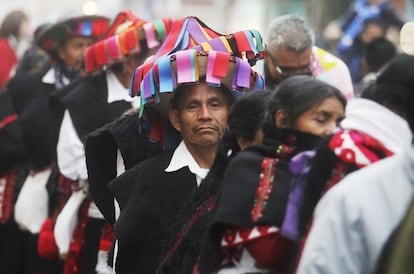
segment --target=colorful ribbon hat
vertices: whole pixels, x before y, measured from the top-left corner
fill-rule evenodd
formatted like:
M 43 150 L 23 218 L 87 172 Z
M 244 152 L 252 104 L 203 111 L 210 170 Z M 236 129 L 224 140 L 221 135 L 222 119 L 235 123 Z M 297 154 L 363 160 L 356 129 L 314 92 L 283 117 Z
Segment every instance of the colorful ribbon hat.
M 141 82 L 154 65 L 161 57 L 172 54 L 181 50 L 185 50 L 193 48 L 197 51 L 202 51 L 207 52 L 211 50 L 227 53 L 239 58 L 246 60 L 250 65 L 254 65 L 258 59 L 263 59 L 264 44 L 263 40 L 259 32 L 255 30 L 240 31 L 229 35 L 223 35 L 212 30 L 196 17 L 187 17 L 176 21 L 171 28 L 170 32 L 157 52 L 152 59 L 136 69 L 131 82 L 130 93 L 131 96 L 136 96 L 141 94 Z
M 168 123 L 167 113 L 170 108 L 170 98 L 178 85 L 186 83 L 195 83 L 201 79 L 209 84 L 218 86 L 222 85 L 236 93 L 241 93 L 257 89 L 263 89 L 264 85 L 263 77 L 249 68 L 258 60 L 263 58 L 264 44 L 260 33 L 254 30 L 243 31 L 227 35 L 221 34 L 211 29 L 196 17 L 186 17 L 174 22 L 169 33 L 158 50 L 152 58 L 136 69 L 131 81 L 130 92 L 131 96 L 141 95 L 140 116 L 143 122 L 143 126 L 149 134 L 149 140 L 161 144 L 164 148 L 173 146 L 179 135 Z M 154 105 L 154 108 L 144 107 Z
M 170 98 L 177 87 L 183 84 L 193 83 L 197 83 L 201 80 L 212 86 L 222 86 L 236 94 L 240 94 L 251 91 L 264 89 L 264 79 L 260 74 L 251 69 L 250 64 L 245 60 L 226 52 L 212 50 L 208 51 L 200 51 L 193 49 L 184 50 L 159 58 L 156 62 L 139 83 L 134 82 L 131 84 L 140 86 L 141 94 L 141 105 L 140 112 L 142 113 L 144 106 L 155 105 L 157 110 L 163 114 L 167 114 L 170 107 Z
M 85 72 L 88 74 L 101 71 L 108 65 L 118 62 L 127 55 L 133 53 L 139 53 L 146 49 L 152 49 L 160 45 L 172 26 L 172 19 L 164 19 L 156 20 L 152 22 L 148 22 L 135 16 L 130 12 L 121 12 L 116 18 L 113 25 L 111 26 L 107 36 L 101 40 L 87 48 L 85 52 Z
M 63 20 L 56 23 L 52 25 L 40 33 L 38 39 L 38 45 L 49 53 L 53 57 L 55 57 L 58 46 L 64 42 L 69 38 L 78 36 L 87 37 L 98 39 L 102 38 L 107 33 L 110 19 L 106 17 L 102 16 L 80 16 Z

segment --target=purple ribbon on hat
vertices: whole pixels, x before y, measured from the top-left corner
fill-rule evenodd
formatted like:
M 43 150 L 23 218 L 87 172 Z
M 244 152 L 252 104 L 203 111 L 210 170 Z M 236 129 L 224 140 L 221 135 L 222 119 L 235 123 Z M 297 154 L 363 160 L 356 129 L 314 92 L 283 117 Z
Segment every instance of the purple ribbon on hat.
M 239 87 L 250 88 L 250 64 L 245 61 L 239 58 L 236 58 L 237 66 L 237 70 L 233 77 L 236 77 L 236 89 Z
M 209 42 L 213 50 L 224 52 L 228 52 L 228 51 L 224 44 L 223 45 L 223 41 L 219 38 L 215 38 L 209 41 Z
M 196 42 L 197 44 L 201 44 L 203 42 L 210 40 L 210 37 L 207 37 L 203 31 L 201 27 L 197 22 L 195 18 L 190 18 L 187 29 L 188 29 L 192 37 Z
M 198 45 L 192 48 L 195 49 L 197 51 L 205 51 L 201 45 Z
M 141 84 L 141 90 L 143 90 L 143 94 L 142 95 L 145 103 L 146 103 L 151 100 L 147 100 L 154 94 L 155 90 L 153 78 L 153 73 L 154 72 L 150 71 L 144 76 L 142 83 Z

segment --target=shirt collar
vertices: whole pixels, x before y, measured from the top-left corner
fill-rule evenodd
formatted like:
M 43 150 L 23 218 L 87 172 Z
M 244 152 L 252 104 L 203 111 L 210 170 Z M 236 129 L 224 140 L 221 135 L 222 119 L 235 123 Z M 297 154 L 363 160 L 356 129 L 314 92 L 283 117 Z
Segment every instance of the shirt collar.
M 56 75 L 55 70 L 53 67 L 49 69 L 47 73 L 43 76 L 42 81 L 43 83 L 50 84 L 56 84 Z M 63 83 L 64 85 L 68 85 L 70 82 L 71 81 L 67 78 L 63 76 Z
M 122 85 L 120 81 L 116 78 L 115 74 L 110 71 L 107 71 L 107 76 L 106 78 L 108 90 L 107 102 L 108 104 L 117 101 L 124 101 L 131 102 L 134 108 L 137 109 L 139 105 L 140 102 L 139 97 L 134 97 L 134 98 L 129 95 L 129 90 Z
M 197 163 L 191 154 L 188 150 L 184 142 L 185 141 L 181 141 L 179 145 L 175 150 L 168 166 L 165 170 L 165 172 L 173 172 L 178 170 L 184 167 L 188 167 L 191 173 L 196 175 L 197 182 L 198 186 L 203 178 L 204 179 L 209 170 L 210 169 L 201 168 Z

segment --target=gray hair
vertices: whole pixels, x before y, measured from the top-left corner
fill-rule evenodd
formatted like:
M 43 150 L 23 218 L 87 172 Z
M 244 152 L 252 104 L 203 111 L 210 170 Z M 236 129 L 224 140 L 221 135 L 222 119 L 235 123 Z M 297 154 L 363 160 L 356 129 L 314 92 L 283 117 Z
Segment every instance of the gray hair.
M 314 33 L 311 27 L 307 25 L 303 19 L 296 15 L 288 14 L 280 16 L 275 19 L 269 24 L 267 36 L 268 36 L 268 40 L 267 45 L 269 49 L 274 50 L 278 50 L 281 48 L 285 48 L 297 52 L 301 52 L 310 47 L 314 45 Z

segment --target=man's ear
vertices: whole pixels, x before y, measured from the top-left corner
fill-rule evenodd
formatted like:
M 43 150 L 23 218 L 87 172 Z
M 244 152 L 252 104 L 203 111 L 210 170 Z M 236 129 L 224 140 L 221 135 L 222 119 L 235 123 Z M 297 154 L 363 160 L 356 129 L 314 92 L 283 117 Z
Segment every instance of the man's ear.
M 57 53 L 58 57 L 62 60 L 64 60 L 65 56 L 65 48 L 63 44 L 61 45 L 59 45 L 57 49 Z
M 181 128 L 181 124 L 180 122 L 178 110 L 174 109 L 170 109 L 169 114 L 168 112 L 170 122 L 173 127 L 178 131 L 180 132 Z
M 284 128 L 288 127 L 289 123 L 288 122 L 288 116 L 285 110 L 278 110 L 275 115 L 275 123 L 277 128 Z

